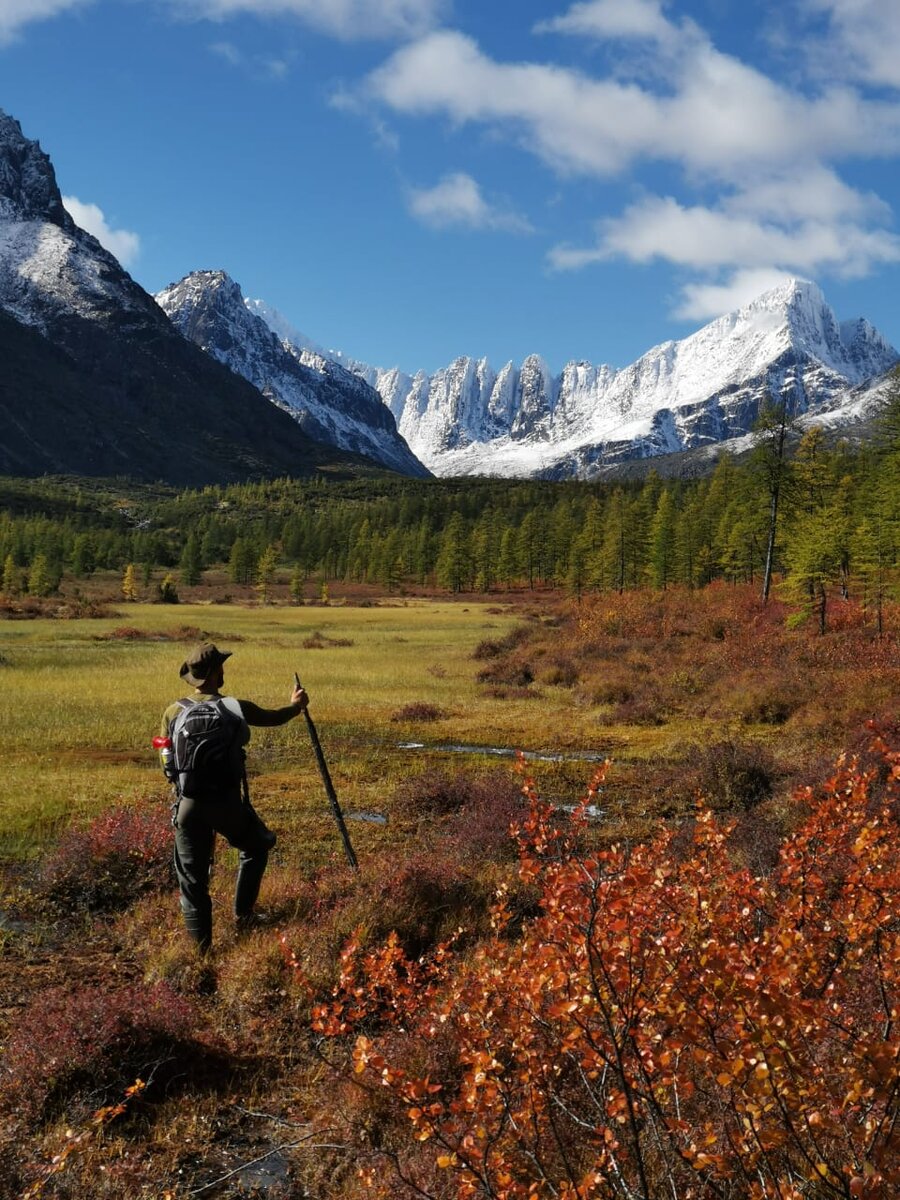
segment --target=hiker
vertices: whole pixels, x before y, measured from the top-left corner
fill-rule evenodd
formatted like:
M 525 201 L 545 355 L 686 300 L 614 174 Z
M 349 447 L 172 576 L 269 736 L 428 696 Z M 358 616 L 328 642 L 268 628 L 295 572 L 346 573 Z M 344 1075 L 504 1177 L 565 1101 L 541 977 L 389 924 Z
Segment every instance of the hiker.
M 267 710 L 249 701 L 223 696 L 224 663 L 232 654 L 208 643 L 197 646 L 180 668 L 180 677 L 195 688 L 193 695 L 170 705 L 162 717 L 161 740 L 171 739 L 170 749 L 162 751 L 164 770 L 176 785 L 174 860 L 186 930 L 202 955 L 210 949 L 212 934 L 212 911 L 209 884 L 215 834 L 220 832 L 240 854 L 234 897 L 234 916 L 238 931 L 252 926 L 253 912 L 269 853 L 277 840 L 250 804 L 244 765 L 244 747 L 250 739 L 249 726 L 273 727 L 288 723 L 308 706 L 308 695 L 299 685 L 293 689 L 288 706 Z

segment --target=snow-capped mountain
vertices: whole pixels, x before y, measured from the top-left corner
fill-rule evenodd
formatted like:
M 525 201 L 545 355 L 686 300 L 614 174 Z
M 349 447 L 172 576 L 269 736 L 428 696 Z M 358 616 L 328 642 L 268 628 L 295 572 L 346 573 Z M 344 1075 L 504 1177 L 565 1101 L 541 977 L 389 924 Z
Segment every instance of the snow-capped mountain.
M 460 358 L 433 375 L 385 371 L 335 356 L 377 389 L 415 454 L 438 475 L 473 474 L 590 478 L 608 464 L 717 443 L 747 434 L 766 400 L 784 401 L 791 414 L 829 411 L 829 424 L 840 423 L 843 400 L 849 401 L 845 419 L 854 420 L 850 390 L 884 373 L 899 361 L 897 351 L 864 319 L 839 323 L 816 284 L 794 279 L 680 341 L 664 342 L 624 369 L 572 361 L 555 378 L 539 355 L 528 356 L 520 366 L 509 362 L 497 373 L 485 359 Z M 306 340 L 280 322 L 279 336 L 298 345 Z
M 50 160 L 37 142 L 25 138 L 17 121 L 0 111 L 0 304 L 12 317 L 45 333 L 57 318 L 73 315 L 93 319 L 130 314 L 152 319 L 152 301 L 125 273 L 115 259 L 92 236 L 79 228 L 65 209 Z
M 13 119 L 0 111 L 0 396 L 0 471 L 123 474 L 193 483 L 266 474 L 299 474 L 339 459 L 354 470 L 348 451 L 409 474 L 476 474 L 590 478 L 615 462 L 707 446 L 746 435 L 764 401 L 784 400 L 791 414 L 820 416 L 832 426 L 860 420 L 861 395 L 877 396 L 871 385 L 898 362 L 898 354 L 865 319 L 839 323 L 816 285 L 795 279 L 684 339 L 659 345 L 625 368 L 571 361 L 557 377 L 537 354 L 497 371 L 484 359 L 460 358 L 434 374 L 377 369 L 315 346 L 259 301 L 244 301 L 237 285 L 221 272 L 195 273 L 159 296 L 185 336 L 94 238 L 77 227 L 65 208 L 49 158 Z
M 251 384 L 293 417 L 311 438 L 365 456 L 386 467 L 408 475 L 424 476 L 428 473 L 399 434 L 393 416 L 369 384 L 303 339 L 304 344 L 280 339 L 272 327 L 280 321 L 275 311 L 267 309 L 269 324 L 243 298 L 239 285 L 223 271 L 195 271 L 157 294 L 156 301 L 183 335 Z
M 181 336 L 154 302 L 93 237 L 78 227 L 64 206 L 51 162 L 38 143 L 26 138 L 16 120 L 0 111 L 0 373 L 0 472 L 27 474 L 50 472 L 129 476 L 187 484 L 229 480 L 261 475 L 303 474 L 341 459 L 350 470 L 359 463 L 311 441 L 292 419 Z

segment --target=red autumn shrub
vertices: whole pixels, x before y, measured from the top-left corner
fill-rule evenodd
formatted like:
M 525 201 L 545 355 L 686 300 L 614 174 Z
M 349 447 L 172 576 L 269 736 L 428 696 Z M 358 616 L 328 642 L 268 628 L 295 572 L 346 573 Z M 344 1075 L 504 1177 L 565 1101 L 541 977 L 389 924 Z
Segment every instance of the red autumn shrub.
M 465 809 L 471 812 L 512 804 L 521 808 L 521 785 L 510 772 L 502 771 L 473 772 L 462 770 L 453 771 L 430 770 L 400 782 L 394 794 L 394 804 L 405 819 L 438 818 Z
M 527 809 L 520 780 L 510 772 L 499 770 L 478 776 L 471 780 L 465 802 L 449 815 L 441 830 L 442 837 L 456 845 L 458 853 L 471 863 L 512 860 L 516 858 L 517 848 L 511 829 L 524 819 Z
M 304 639 L 302 643 L 304 649 L 325 649 L 331 647 L 350 647 L 354 645 L 353 640 L 341 637 L 331 637 L 319 631 L 315 631 L 309 637 Z
M 146 640 L 154 636 L 146 631 L 130 626 L 119 626 L 104 635 L 99 635 L 98 640 L 122 640 L 127 641 L 142 640 Z
M 738 692 L 734 710 L 745 724 L 756 723 L 777 726 L 785 724 L 804 703 L 808 693 L 799 680 L 786 680 L 782 674 L 779 678 L 750 680 Z
M 394 711 L 390 718 L 392 722 L 434 722 L 447 717 L 447 712 L 435 705 L 428 702 L 419 701 L 409 703 Z
M 581 677 L 578 667 L 572 659 L 564 655 L 555 655 L 542 677 L 545 682 L 550 685 L 570 688 L 575 686 Z
M 172 862 L 172 835 L 168 806 L 161 804 L 151 808 L 123 807 L 110 810 L 83 828 L 72 828 L 64 834 L 55 849 L 42 865 L 39 876 L 39 886 L 50 902 L 68 910 L 82 908 L 97 911 L 117 910 L 128 906 L 138 895 L 171 886 L 174 881 Z
M 12 1026 L 4 1059 L 4 1073 L 0 1089 L 0 1104 L 31 1121 L 47 1120 L 62 1111 L 74 1116 L 74 1110 L 95 1108 L 110 1096 L 117 1096 L 137 1078 L 155 1077 L 159 1083 L 190 1070 L 191 1063 L 208 1052 L 195 1038 L 199 1021 L 191 1004 L 163 982 L 150 987 L 141 985 L 115 990 L 99 987 L 55 987 L 37 995 Z
M 392 933 L 413 958 L 430 951 L 439 940 L 462 927 L 467 938 L 483 934 L 489 926 L 489 911 L 497 878 L 509 877 L 518 851 L 512 827 L 521 823 L 527 812 L 520 779 L 513 772 L 500 769 L 481 773 L 428 771 L 400 785 L 393 799 L 397 816 L 415 826 L 405 853 L 398 856 L 396 849 L 365 857 L 358 876 L 341 867 L 326 867 L 294 891 L 293 918 L 284 926 L 287 942 L 294 950 L 314 991 L 321 993 L 334 985 L 340 949 L 352 935 L 361 946 L 370 947 Z M 533 888 L 514 886 L 510 903 L 517 919 L 534 905 Z
M 764 878 L 731 861 L 727 847 L 732 827 L 701 811 L 687 852 L 674 853 L 671 831 L 646 844 L 562 854 L 552 811 L 535 799 L 521 838 L 520 875 L 540 890 L 542 912 L 514 941 L 501 936 L 508 914 L 502 894 L 493 911 L 495 933 L 472 954 L 445 946 L 421 962 L 408 959 L 395 938 L 378 951 L 348 946 L 335 995 L 314 1011 L 313 1025 L 324 1037 L 353 1041 L 350 1066 L 359 1085 L 393 1101 L 374 1143 L 361 1125 L 356 1132 L 369 1196 L 449 1195 L 510 1200 L 549 1194 L 569 1200 L 614 1197 L 781 1200 L 834 1196 L 886 1200 L 900 1191 L 900 883 L 897 808 L 873 794 L 874 775 L 853 759 L 841 759 L 831 780 L 797 793 L 807 816 L 781 843 L 776 867 Z M 900 749 L 876 737 L 873 750 L 885 763 L 892 800 L 900 779 Z M 436 1028 L 451 1048 L 450 1063 L 416 1066 Z
M 519 688 L 526 687 L 532 683 L 535 677 L 534 670 L 530 663 L 512 658 L 499 658 L 490 665 L 478 672 L 477 677 L 478 682 Z
M 542 698 L 541 692 L 528 686 L 504 686 L 495 684 L 485 688 L 484 695 L 490 698 L 503 701 L 517 701 L 521 700 L 534 701 Z
M 479 643 L 473 652 L 472 657 L 477 660 L 493 659 L 501 656 L 530 640 L 533 635 L 533 630 L 527 626 L 518 626 L 501 639 L 486 639 Z
M 457 925 L 471 919 L 476 909 L 484 913 L 489 902 L 489 895 L 475 877 L 463 869 L 457 859 L 424 850 L 403 860 L 384 880 L 378 902 L 370 916 L 370 928 L 374 937 L 382 938 L 394 931 L 409 958 L 416 958 L 428 951 L 443 937 L 447 937 Z
M 592 703 L 599 705 L 620 705 L 632 701 L 634 697 L 633 685 L 628 674 L 622 672 L 619 676 L 607 674 L 595 685 L 592 695 Z
M 302 885 L 298 899 L 298 920 L 284 933 L 314 991 L 328 990 L 334 982 L 341 947 L 353 936 L 359 945 L 374 946 L 391 934 L 413 960 L 430 950 L 462 924 L 470 931 L 484 929 L 491 900 L 491 888 L 461 861 L 460 847 L 445 843 L 417 848 L 399 860 L 396 854 L 367 858 L 358 877 L 349 877 L 346 871 L 329 869 Z
M 714 810 L 750 810 L 772 795 L 775 775 L 775 764 L 771 752 L 756 742 L 726 739 L 712 744 L 692 746 L 685 757 L 683 785 L 688 783 L 692 792 L 699 793 L 704 803 Z
M 606 718 L 609 723 L 652 727 L 666 724 L 667 716 L 662 699 L 654 689 L 649 689 L 646 694 L 632 697 L 615 705 Z

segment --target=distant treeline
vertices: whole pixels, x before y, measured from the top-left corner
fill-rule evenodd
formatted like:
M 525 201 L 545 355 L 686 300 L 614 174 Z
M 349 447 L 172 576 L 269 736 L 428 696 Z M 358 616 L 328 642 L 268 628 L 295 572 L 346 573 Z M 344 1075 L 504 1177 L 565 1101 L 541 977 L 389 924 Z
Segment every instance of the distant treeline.
M 0 557 L 3 592 L 46 594 L 57 588 L 64 575 L 84 578 L 97 571 L 132 571 L 146 586 L 161 567 L 183 585 L 195 585 L 208 567 L 225 568 L 234 584 L 268 584 L 277 570 L 289 570 L 297 599 L 305 580 L 373 583 L 392 591 L 418 584 L 454 592 L 552 585 L 578 592 L 761 580 L 769 556 L 771 569 L 786 577 L 798 596 L 824 608 L 826 595 L 836 588 L 879 604 L 896 587 L 900 517 L 900 400 L 898 394 L 865 448 L 828 444 L 821 430 L 811 429 L 798 440 L 776 409 L 765 415 L 758 447 L 739 464 L 725 453 L 705 479 L 664 480 L 651 470 L 643 481 L 598 483 L 477 480 L 417 481 L 385 475 L 352 481 L 280 480 L 180 492 L 71 480 L 0 480 Z

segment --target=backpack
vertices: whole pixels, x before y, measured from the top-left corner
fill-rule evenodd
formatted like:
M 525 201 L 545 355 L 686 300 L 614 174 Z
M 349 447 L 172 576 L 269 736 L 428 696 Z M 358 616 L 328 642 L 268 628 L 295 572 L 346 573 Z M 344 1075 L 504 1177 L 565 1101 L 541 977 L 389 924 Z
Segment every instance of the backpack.
M 226 699 L 196 701 L 185 699 L 179 701 L 180 709 L 169 728 L 179 795 L 199 799 L 212 798 L 240 787 L 244 777 L 244 747 L 249 737 L 249 730 L 237 704 L 232 707 Z

